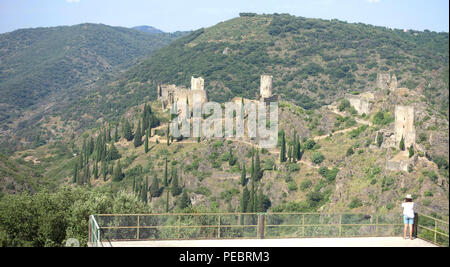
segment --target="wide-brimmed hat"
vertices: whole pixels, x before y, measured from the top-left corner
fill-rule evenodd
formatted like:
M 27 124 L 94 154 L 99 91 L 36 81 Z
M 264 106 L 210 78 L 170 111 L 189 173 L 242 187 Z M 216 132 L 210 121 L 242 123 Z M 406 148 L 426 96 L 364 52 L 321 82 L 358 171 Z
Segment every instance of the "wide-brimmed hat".
M 411 194 L 407 194 L 405 198 L 408 199 L 412 199 L 412 198 Z

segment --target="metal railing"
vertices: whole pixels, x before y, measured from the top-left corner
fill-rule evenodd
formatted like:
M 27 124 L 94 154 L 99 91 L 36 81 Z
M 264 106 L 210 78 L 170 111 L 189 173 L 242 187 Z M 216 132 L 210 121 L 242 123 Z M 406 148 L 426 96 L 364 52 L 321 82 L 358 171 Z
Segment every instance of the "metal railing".
M 101 241 L 101 230 L 98 224 L 94 215 L 90 215 L 89 218 L 89 238 L 88 242 L 89 246 L 97 247 L 99 246 L 103 246 L 103 244 Z
M 226 239 L 278 238 L 327 237 L 366 237 L 403 236 L 403 226 L 402 215 L 397 213 L 387 214 L 345 213 L 165 213 L 163 214 L 102 214 L 90 216 L 89 241 L 91 246 L 101 246 L 106 241 L 138 241 L 151 240 Z M 419 214 L 416 236 L 442 246 L 448 246 L 448 223 L 425 215 Z M 447 224 L 447 228 L 443 229 L 438 223 Z
M 421 213 L 419 213 L 416 222 L 417 228 L 416 233 L 417 231 L 417 237 L 433 243 L 440 246 L 444 246 L 449 247 L 449 222 L 438 219 Z

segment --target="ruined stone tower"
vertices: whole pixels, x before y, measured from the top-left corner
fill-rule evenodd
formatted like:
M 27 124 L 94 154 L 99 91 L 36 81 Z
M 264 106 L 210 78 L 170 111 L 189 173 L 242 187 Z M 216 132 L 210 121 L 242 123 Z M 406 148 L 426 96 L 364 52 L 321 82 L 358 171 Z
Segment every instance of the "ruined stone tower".
M 191 79 L 191 90 L 204 90 L 204 79 L 202 77 L 196 78 L 192 76 Z
M 377 76 L 377 80 L 376 87 L 381 89 L 384 90 L 388 89 L 389 87 L 390 82 L 391 78 L 390 79 L 390 74 L 384 73 L 378 73 Z
M 273 77 L 268 75 L 261 75 L 260 86 L 260 94 L 261 98 L 270 98 L 272 95 L 272 83 Z
M 384 90 L 388 90 L 388 89 L 393 92 L 395 92 L 397 89 L 398 84 L 397 81 L 396 75 L 394 74 L 393 73 L 392 78 L 389 73 L 378 73 L 377 76 L 376 87 L 381 89 Z
M 414 106 L 395 106 L 395 137 L 396 145 L 399 145 L 403 136 L 404 140 L 405 146 L 407 148 L 410 146 L 415 144 L 415 135 L 416 135 L 414 123 Z
M 389 88 L 390 91 L 395 92 L 397 88 L 397 79 L 395 74 L 393 74 L 393 76 L 391 78 Z

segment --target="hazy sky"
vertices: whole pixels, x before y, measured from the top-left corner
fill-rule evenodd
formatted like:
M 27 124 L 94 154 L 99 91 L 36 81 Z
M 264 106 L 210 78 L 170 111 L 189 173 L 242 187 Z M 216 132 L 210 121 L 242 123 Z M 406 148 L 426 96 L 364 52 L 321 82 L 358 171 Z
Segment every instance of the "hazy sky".
M 168 32 L 180 30 L 193 30 L 214 25 L 222 21 L 238 16 L 239 12 L 274 13 L 284 13 L 311 18 L 336 19 L 352 22 L 359 22 L 392 28 L 440 31 L 449 32 L 449 0 L 223 0 L 219 1 L 211 0 L 0 0 L 0 33 L 8 32 L 21 28 L 66 25 L 72 25 L 86 22 L 99 23 L 116 26 L 130 27 L 140 25 L 149 25 Z

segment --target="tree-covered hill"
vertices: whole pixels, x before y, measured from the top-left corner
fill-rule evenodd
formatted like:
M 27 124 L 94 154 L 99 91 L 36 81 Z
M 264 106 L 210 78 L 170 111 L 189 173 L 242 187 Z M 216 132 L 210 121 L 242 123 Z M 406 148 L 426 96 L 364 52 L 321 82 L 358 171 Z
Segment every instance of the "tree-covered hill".
M 166 33 L 144 33 L 136 30 L 99 24 L 79 24 L 81 25 L 43 28 L 22 29 L 0 35 L 0 119 L 2 139 L 12 135 L 28 135 L 20 131 L 35 124 L 40 119 L 44 110 L 56 113 L 65 109 L 91 89 L 94 82 L 100 79 L 106 79 L 148 55 L 185 33 L 170 34 Z M 2 140 L 2 143 L 14 143 L 7 140 Z
M 257 97 L 260 74 L 265 73 L 274 75 L 274 90 L 284 98 L 293 100 L 306 109 L 317 107 L 334 99 L 343 92 L 363 90 L 373 82 L 378 72 L 390 72 L 397 75 L 400 86 L 414 89 L 423 82 L 425 93 L 431 101 L 437 96 L 448 96 L 448 57 L 449 37 L 448 33 L 408 31 L 373 26 L 359 23 L 353 24 L 335 20 L 310 19 L 282 14 L 267 15 L 241 14 L 241 16 L 218 24 L 210 28 L 200 29 L 153 54 L 149 59 L 131 69 L 122 82 L 122 89 L 132 82 L 143 82 L 187 84 L 191 75 L 204 76 L 210 99 L 217 101 L 224 101 L 236 96 Z M 448 101 L 442 99 L 437 107 L 445 114 L 448 109 Z M 439 87 L 427 87 L 428 82 L 433 79 L 441 81 Z
M 151 33 L 162 33 L 164 32 L 154 27 L 150 26 L 143 25 L 141 26 L 136 26 L 131 28 L 142 32 Z

